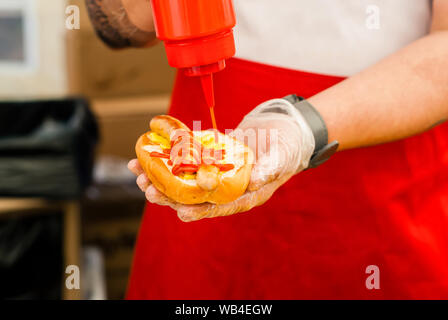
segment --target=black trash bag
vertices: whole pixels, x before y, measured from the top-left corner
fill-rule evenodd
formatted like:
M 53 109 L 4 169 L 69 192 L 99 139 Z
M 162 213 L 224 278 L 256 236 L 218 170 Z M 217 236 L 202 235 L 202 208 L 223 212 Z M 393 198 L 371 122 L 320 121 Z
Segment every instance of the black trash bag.
M 11 299 L 62 299 L 63 269 L 62 227 L 63 213 L 53 213 L 29 216 L 25 215 L 10 219 L 0 219 L 0 300 Z
M 79 197 L 91 181 L 95 147 L 98 141 L 98 129 L 95 118 L 89 109 L 87 101 L 83 99 L 28 102 L 6 102 L 0 103 L 0 196 L 18 196 L 56 198 L 66 199 Z

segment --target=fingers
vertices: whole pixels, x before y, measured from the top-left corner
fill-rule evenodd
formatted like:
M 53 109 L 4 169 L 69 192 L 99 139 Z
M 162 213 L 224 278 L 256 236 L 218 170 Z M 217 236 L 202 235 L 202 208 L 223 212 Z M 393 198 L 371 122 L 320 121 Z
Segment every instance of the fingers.
M 238 213 L 249 211 L 249 210 L 266 202 L 280 185 L 284 183 L 283 178 L 282 181 L 275 181 L 265 185 L 256 191 L 249 191 L 235 201 L 225 204 L 218 205 L 214 204 L 186 205 L 178 205 L 177 208 L 178 218 L 184 222 L 188 222 L 197 221 L 206 218 L 212 218 L 232 215 Z
M 271 152 L 267 155 L 263 155 L 255 164 L 252 170 L 250 182 L 248 188 L 249 191 L 254 191 L 259 189 L 265 185 L 272 182 L 278 178 L 284 169 L 283 167 L 284 165 L 281 158 L 277 152 Z
M 128 164 L 128 169 L 137 176 L 136 182 L 138 186 L 145 194 L 146 198 L 149 202 L 163 206 L 168 206 L 177 211 L 178 211 L 178 217 L 183 221 L 187 222 L 199 220 L 203 218 L 210 213 L 210 209 L 215 206 L 211 204 L 189 205 L 184 205 L 177 203 L 170 199 L 156 188 L 151 182 L 143 170 L 137 159 L 133 159 Z
M 195 221 L 208 217 L 212 213 L 217 211 L 213 210 L 217 205 L 207 203 L 195 205 L 186 205 L 178 203 L 172 200 L 165 195 L 154 187 L 154 185 L 150 185 L 146 190 L 145 195 L 148 201 L 155 204 L 163 206 L 168 206 L 177 212 L 178 218 L 184 222 L 188 222 Z
M 179 219 L 184 222 L 191 222 L 200 220 L 206 218 L 212 218 L 232 215 L 238 213 L 247 211 L 266 202 L 272 195 L 279 186 L 286 182 L 287 178 L 282 178 L 266 184 L 255 191 L 247 191 L 243 196 L 232 202 L 225 204 L 216 204 L 206 203 L 194 205 L 186 205 L 175 202 L 166 196 L 154 187 L 154 185 L 149 185 L 145 193 L 146 197 L 149 202 L 164 206 L 168 206 L 176 211 Z
M 128 164 L 128 169 L 137 176 L 136 182 L 138 186 L 142 192 L 145 192 L 151 183 L 151 182 L 147 176 L 144 172 L 140 164 L 137 159 L 132 159 Z
M 136 182 L 138 186 L 142 192 L 145 192 L 150 185 L 151 183 L 149 179 L 146 175 L 147 174 L 142 173 L 137 177 Z
M 148 187 L 145 192 L 145 196 L 149 202 L 162 205 L 166 205 L 167 201 L 168 203 L 167 197 L 152 185 Z
M 156 189 L 154 185 L 150 185 L 146 190 L 145 195 L 147 199 L 149 202 L 163 206 L 169 206 L 173 209 L 177 211 L 179 204 L 173 201 L 157 189 Z
M 136 159 L 132 159 L 134 160 L 129 161 L 128 165 L 128 169 L 137 176 L 142 175 L 140 174 L 144 173 L 144 172 L 138 160 Z
M 177 213 L 180 220 L 184 222 L 188 222 L 197 221 L 207 217 L 212 213 L 216 211 L 217 205 L 208 203 L 193 205 L 179 205 L 177 209 Z
M 166 196 L 158 190 L 152 185 L 150 180 L 144 172 L 140 164 L 137 159 L 132 159 L 128 164 L 128 169 L 132 172 L 137 176 L 136 182 L 139 188 L 144 192 L 146 197 L 149 202 L 164 206 L 169 206 L 175 210 L 179 209 L 178 208 L 179 204 L 173 201 Z

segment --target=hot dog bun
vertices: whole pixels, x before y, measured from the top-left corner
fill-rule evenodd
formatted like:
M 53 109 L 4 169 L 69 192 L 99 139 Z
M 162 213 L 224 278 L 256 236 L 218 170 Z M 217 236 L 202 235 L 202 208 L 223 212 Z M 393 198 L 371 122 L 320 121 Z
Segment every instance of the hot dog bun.
M 218 204 L 228 203 L 235 200 L 244 193 L 249 183 L 254 156 L 252 151 L 242 143 L 226 135 L 212 131 L 191 132 L 189 128 L 179 120 L 169 116 L 159 116 L 152 119 L 150 125 L 151 131 L 144 134 L 138 139 L 136 146 L 137 157 L 143 169 L 156 188 L 174 201 L 184 204 L 198 204 L 207 202 Z M 183 173 L 179 175 L 173 174 L 173 167 L 170 163 L 171 159 L 160 158 L 151 154 L 158 153 L 163 153 L 172 143 L 171 139 L 180 133 L 178 132 L 187 132 L 204 148 L 211 145 L 216 149 L 225 149 L 225 155 L 216 166 L 201 162 L 196 173 Z M 234 166 L 233 170 L 221 171 L 223 166 L 228 166 L 229 164 Z M 215 140 L 215 134 L 218 134 L 218 145 Z

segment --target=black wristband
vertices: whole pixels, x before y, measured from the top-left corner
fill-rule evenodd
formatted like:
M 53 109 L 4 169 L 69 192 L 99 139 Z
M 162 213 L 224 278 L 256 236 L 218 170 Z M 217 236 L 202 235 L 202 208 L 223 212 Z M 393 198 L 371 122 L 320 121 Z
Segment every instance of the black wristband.
M 328 130 L 323 119 L 317 110 L 305 99 L 296 95 L 289 95 L 283 98 L 292 104 L 301 114 L 305 119 L 310 127 L 314 136 L 315 142 L 315 148 L 309 164 L 309 168 L 314 168 L 320 165 L 329 159 L 337 150 L 339 144 L 336 140 L 328 144 Z

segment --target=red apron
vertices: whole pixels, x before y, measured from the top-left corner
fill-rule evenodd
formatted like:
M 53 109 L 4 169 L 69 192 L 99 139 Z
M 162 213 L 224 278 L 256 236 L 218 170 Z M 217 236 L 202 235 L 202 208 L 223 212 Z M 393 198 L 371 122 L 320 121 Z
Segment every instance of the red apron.
M 300 173 L 279 189 L 267 203 L 248 212 L 224 218 L 208 219 L 192 223 L 182 223 L 170 208 L 147 204 L 137 243 L 128 292 L 128 299 L 344 299 L 348 298 L 375 299 L 448 298 L 448 123 L 423 134 L 404 140 L 378 146 L 341 152 L 319 168 Z M 341 78 L 283 69 L 232 58 L 225 70 L 217 74 L 215 80 L 217 106 L 216 113 L 220 129 L 234 128 L 249 111 L 263 101 L 293 93 L 309 97 L 339 82 Z M 207 128 L 211 127 L 208 111 L 201 93 L 199 81 L 179 74 L 175 85 L 170 113 L 191 126 L 193 120 L 204 120 Z M 366 289 L 366 269 L 371 264 L 379 267 L 380 289 Z

